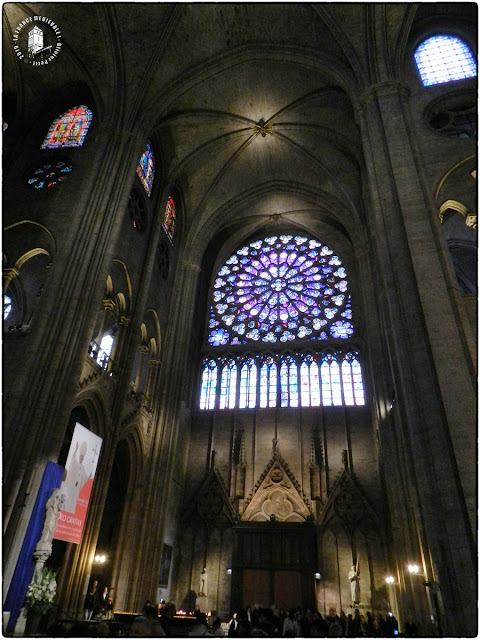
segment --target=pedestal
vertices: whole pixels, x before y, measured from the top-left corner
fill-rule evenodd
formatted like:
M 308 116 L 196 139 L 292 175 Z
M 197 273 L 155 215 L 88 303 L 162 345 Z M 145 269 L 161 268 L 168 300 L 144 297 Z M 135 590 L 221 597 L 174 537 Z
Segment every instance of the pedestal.
M 196 605 L 198 605 L 200 611 L 206 614 L 208 611 L 208 599 L 206 595 L 198 595 L 196 598 Z

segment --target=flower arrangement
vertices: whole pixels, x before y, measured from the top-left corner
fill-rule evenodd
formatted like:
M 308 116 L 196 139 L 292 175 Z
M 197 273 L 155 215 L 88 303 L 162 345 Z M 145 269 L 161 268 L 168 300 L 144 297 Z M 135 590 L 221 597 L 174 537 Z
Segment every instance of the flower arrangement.
M 52 607 L 57 588 L 56 577 L 56 573 L 44 567 L 39 571 L 35 571 L 26 592 L 25 605 L 27 612 L 42 616 Z

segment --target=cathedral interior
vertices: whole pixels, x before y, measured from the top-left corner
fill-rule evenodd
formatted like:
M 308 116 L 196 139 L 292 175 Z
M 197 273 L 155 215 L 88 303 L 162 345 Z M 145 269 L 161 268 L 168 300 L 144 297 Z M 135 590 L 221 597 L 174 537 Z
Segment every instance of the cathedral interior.
M 44 511 L 47 469 L 60 469 L 48 489 L 63 486 L 67 462 L 97 453 L 81 535 L 75 542 L 53 536 L 44 563 L 58 574 L 54 610 L 59 617 L 81 618 L 84 596 L 93 578 L 112 588 L 115 611 L 139 612 L 146 599 L 173 601 L 177 610 L 190 611 L 197 605 L 227 621 L 237 608 L 256 603 L 283 608 L 302 606 L 319 610 L 393 612 L 401 625 L 411 614 L 426 636 L 477 637 L 477 380 L 476 3 L 4 3 L 3 7 L 3 252 L 4 286 L 3 390 L 3 620 L 16 621 L 32 570 L 33 516 Z M 73 433 L 79 424 L 99 446 L 76 453 Z M 354 602 L 348 577 L 352 566 L 358 569 L 360 594 Z

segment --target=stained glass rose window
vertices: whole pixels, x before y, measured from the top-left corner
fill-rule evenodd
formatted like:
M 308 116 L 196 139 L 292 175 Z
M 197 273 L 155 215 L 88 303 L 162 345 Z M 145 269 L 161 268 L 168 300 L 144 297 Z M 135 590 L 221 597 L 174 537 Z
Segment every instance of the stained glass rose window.
M 241 248 L 227 260 L 218 273 L 213 286 L 213 303 L 210 313 L 210 332 L 208 340 L 213 346 L 244 344 L 255 342 L 283 343 L 297 339 L 325 340 L 329 338 L 347 338 L 353 334 L 351 305 L 345 268 L 339 258 L 329 247 L 314 239 L 303 236 L 281 235 L 257 240 Z

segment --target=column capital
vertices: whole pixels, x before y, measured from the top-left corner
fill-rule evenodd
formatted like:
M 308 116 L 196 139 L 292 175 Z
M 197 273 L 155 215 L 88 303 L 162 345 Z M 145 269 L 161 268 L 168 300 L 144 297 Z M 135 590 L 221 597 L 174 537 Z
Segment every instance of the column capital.
M 125 316 L 120 316 L 119 321 L 120 325 L 123 326 L 127 326 L 130 324 L 131 320 L 131 319 Z
M 186 260 L 182 260 L 182 265 L 186 270 L 196 272 L 194 273 L 199 273 L 201 272 L 201 268 L 200 266 L 190 262 Z
M 393 80 L 374 84 L 367 87 L 360 95 L 357 103 L 360 111 L 363 111 L 372 98 L 380 98 L 398 95 L 404 98 L 409 97 L 410 91 L 408 87 L 398 81 Z
M 102 302 L 104 309 L 107 309 L 113 311 L 114 307 L 115 307 L 115 303 L 112 299 L 108 298 L 107 299 L 103 299 Z
M 14 267 L 10 267 L 12 268 L 6 268 L 4 269 L 4 273 L 5 281 L 8 283 L 16 277 L 18 277 L 19 273 L 19 271 Z

